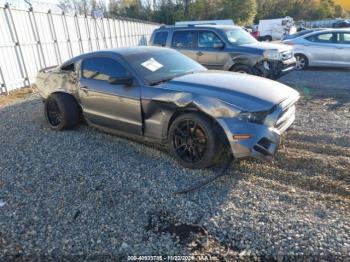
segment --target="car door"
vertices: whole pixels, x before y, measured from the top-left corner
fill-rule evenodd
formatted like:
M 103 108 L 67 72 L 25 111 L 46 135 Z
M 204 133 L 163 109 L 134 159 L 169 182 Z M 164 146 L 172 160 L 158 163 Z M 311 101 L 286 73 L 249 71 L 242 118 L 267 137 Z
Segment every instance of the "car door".
M 204 66 L 209 69 L 222 69 L 226 61 L 226 56 L 223 50 L 224 46 L 224 42 L 220 38 L 215 32 L 207 30 L 198 30 L 198 40 L 197 47 L 198 45 L 197 51 L 198 49 L 197 56 L 197 61 Z
M 338 32 L 337 35 L 337 40 L 335 44 L 334 59 L 334 63 L 336 66 L 343 67 L 350 67 L 350 32 Z
M 128 85 L 114 84 L 109 81 L 112 78 L 130 77 L 130 73 L 126 69 L 122 63 L 117 57 L 103 56 L 95 56 L 84 59 L 81 64 L 80 74 L 79 91 L 83 113 L 87 121 L 98 126 L 128 132 L 128 133 L 141 134 L 142 130 L 141 108 L 140 101 L 140 87 L 134 79 L 132 85 Z
M 194 30 L 176 30 L 175 32 L 174 30 L 172 37 L 171 46 L 172 48 L 177 50 L 187 56 L 196 61 L 197 61 L 196 39 L 196 34 Z
M 336 35 L 332 32 L 326 32 L 322 33 L 319 33 L 306 37 L 305 50 L 308 53 L 309 63 L 312 66 L 333 66 L 334 62 L 334 54 L 335 48 L 334 44 Z

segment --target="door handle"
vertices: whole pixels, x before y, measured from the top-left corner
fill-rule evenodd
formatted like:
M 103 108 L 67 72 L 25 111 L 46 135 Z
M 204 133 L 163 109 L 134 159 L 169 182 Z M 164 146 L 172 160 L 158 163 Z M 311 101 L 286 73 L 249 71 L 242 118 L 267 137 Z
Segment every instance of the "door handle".
M 338 49 L 345 49 L 342 47 L 335 47 Z
M 204 54 L 200 51 L 198 52 L 197 53 L 198 56 L 202 56 Z

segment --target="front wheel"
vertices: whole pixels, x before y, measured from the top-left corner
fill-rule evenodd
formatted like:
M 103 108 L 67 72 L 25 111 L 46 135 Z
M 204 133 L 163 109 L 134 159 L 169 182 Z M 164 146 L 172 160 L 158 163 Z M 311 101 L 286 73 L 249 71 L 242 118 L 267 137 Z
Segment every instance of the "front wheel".
M 308 60 L 304 55 L 300 54 L 296 54 L 295 56 L 296 60 L 296 70 L 301 70 L 305 69 L 308 65 Z
M 244 65 L 237 65 L 235 66 L 234 66 L 232 71 L 235 72 L 246 74 L 254 74 L 252 68 L 248 66 Z
M 168 137 L 168 143 L 172 154 L 183 167 L 196 169 L 209 167 L 215 163 L 221 148 L 221 143 L 214 131 L 211 121 L 199 113 L 187 113 L 180 116 L 174 120 L 170 127 Z

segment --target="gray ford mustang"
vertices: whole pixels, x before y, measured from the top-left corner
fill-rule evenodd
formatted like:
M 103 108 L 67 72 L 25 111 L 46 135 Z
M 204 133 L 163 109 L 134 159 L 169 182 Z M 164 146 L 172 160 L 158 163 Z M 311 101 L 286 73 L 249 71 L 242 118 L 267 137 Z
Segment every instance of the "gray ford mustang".
M 45 116 L 50 127 L 55 130 L 73 129 L 83 118 L 90 125 L 110 133 L 168 145 L 171 152 L 182 165 L 189 168 L 205 168 L 216 163 L 222 152 L 228 151 L 236 158 L 251 156 L 266 159 L 273 157 L 279 145 L 281 135 L 295 120 L 295 104 L 300 96 L 294 89 L 274 81 L 254 76 L 237 73 L 218 71 L 209 71 L 196 62 L 174 50 L 155 47 L 137 47 L 133 48 L 112 49 L 84 54 L 71 59 L 60 66 L 41 70 L 38 74 L 36 84 L 44 102 Z

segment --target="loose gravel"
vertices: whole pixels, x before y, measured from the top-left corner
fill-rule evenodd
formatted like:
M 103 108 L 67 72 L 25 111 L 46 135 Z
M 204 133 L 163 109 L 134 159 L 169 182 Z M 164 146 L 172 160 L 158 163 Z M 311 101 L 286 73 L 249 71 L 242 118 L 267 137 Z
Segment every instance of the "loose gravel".
M 181 167 L 165 152 L 149 146 L 103 133 L 85 125 L 72 131 L 58 132 L 51 131 L 44 121 L 42 103 L 37 95 L 0 108 L 0 257 L 31 258 L 37 256 L 59 258 L 105 258 L 125 260 L 130 255 L 207 255 L 226 261 L 239 258 L 258 260 L 262 258 L 281 260 L 301 260 L 306 258 L 332 260 L 350 259 L 350 118 L 350 71 L 314 71 L 292 72 L 281 81 L 297 88 L 303 96 L 298 104 L 297 119 L 292 129 L 287 132 L 274 161 L 267 163 L 252 159 L 246 159 L 233 163 L 226 176 L 198 191 L 185 195 L 174 195 L 173 193 L 216 173 L 218 168 L 192 171 Z M 328 81 L 316 81 L 323 78 Z

